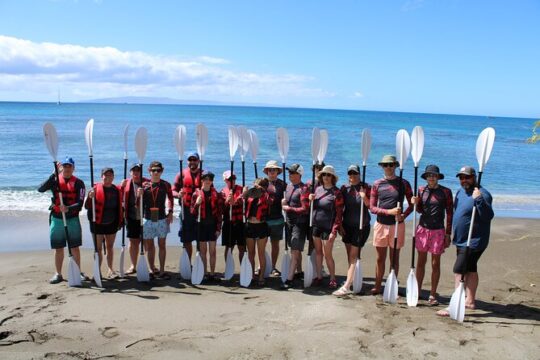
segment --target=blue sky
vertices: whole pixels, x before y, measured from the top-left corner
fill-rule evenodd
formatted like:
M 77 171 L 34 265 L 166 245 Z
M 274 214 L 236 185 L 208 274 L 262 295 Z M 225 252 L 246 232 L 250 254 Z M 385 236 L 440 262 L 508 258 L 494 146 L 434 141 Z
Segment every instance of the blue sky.
M 399 1 L 284 1 L 280 0 L 210 1 L 58 0 L 54 1 L 0 0 L 0 101 L 55 101 L 59 88 L 64 102 L 119 96 L 152 96 L 243 103 L 258 103 L 305 107 L 529 117 L 540 118 L 540 1 L 403 0 Z

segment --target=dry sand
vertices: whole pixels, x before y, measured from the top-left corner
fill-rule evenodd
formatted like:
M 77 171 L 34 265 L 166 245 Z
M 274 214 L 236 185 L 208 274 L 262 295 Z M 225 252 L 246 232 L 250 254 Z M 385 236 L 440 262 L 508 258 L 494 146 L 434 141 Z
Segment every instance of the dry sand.
M 335 298 L 327 288 L 279 291 L 279 280 L 273 277 L 263 289 L 239 289 L 237 276 L 231 284 L 193 286 L 176 278 L 180 250 L 178 246 L 169 247 L 167 269 L 173 273 L 171 281 L 156 280 L 149 284 L 139 284 L 134 277 L 122 280 L 104 281 L 105 289 L 97 289 L 86 281 L 81 289 L 68 287 L 66 282 L 56 285 L 48 285 L 53 269 L 53 256 L 51 251 L 0 253 L 0 359 L 88 359 L 111 358 L 164 359 L 268 359 L 341 358 L 466 359 L 540 359 L 540 272 L 538 268 L 540 255 L 540 220 L 498 219 L 494 220 L 490 246 L 481 259 L 479 267 L 480 283 L 477 310 L 468 311 L 464 324 L 435 316 L 435 311 L 444 307 L 429 307 L 423 299 L 417 308 L 408 308 L 403 297 L 397 305 L 384 304 L 381 296 L 366 295 Z M 453 247 L 442 257 L 442 274 L 439 290 L 443 302 L 447 303 L 453 290 L 451 269 L 455 256 Z M 372 287 L 374 270 L 374 248 L 369 244 L 364 248 L 363 261 L 366 291 Z M 339 240 L 334 248 L 338 274 L 345 274 L 345 247 Z M 403 285 L 410 266 L 410 241 L 402 253 L 400 280 Z M 83 271 L 91 275 L 92 251 L 85 249 L 83 253 Z M 220 247 L 218 269 L 223 269 L 222 251 Z M 430 284 L 428 269 L 424 288 Z M 171 244 L 177 244 L 177 238 L 171 235 Z

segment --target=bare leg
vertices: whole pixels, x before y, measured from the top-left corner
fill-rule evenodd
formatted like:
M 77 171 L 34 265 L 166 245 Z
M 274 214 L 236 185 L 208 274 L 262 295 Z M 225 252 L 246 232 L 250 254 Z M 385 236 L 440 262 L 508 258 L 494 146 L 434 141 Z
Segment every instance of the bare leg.
M 199 245 L 200 250 L 200 254 L 204 267 L 204 274 L 206 274 L 208 273 L 207 268 L 207 242 L 200 242 Z
M 279 248 L 280 240 L 271 240 L 271 253 L 272 265 L 272 269 L 276 269 L 276 265 L 279 254 Z
M 291 250 L 291 263 L 289 268 L 289 272 L 287 275 L 287 280 L 292 281 L 294 277 L 294 275 L 298 262 L 301 257 L 301 252 L 298 250 Z
M 104 239 L 105 239 L 105 235 L 100 234 L 96 234 L 96 239 L 97 255 L 98 253 L 100 271 L 101 273 L 101 267 L 103 259 L 102 251 Z
M 466 298 L 465 304 L 468 309 L 475 309 L 475 303 L 476 293 L 479 282 L 479 277 L 477 272 L 470 272 L 465 276 Z
M 265 238 L 261 238 L 263 239 L 257 239 L 257 250 L 260 268 L 259 273 L 259 282 L 264 282 L 264 275 L 266 263 L 265 251 L 266 247 L 267 239 Z
M 418 251 L 418 256 L 416 270 L 416 277 L 418 285 L 418 292 L 420 295 L 422 288 L 423 281 L 425 274 L 425 267 L 427 260 L 427 252 L 424 252 Z
M 351 286 L 354 280 L 355 268 L 356 261 L 358 257 L 359 252 L 359 248 L 355 246 L 350 246 L 349 244 L 349 248 L 348 257 L 349 267 L 347 273 L 347 278 L 344 285 L 342 286 L 346 288 L 346 289 L 350 289 Z
M 80 248 L 78 247 L 76 247 L 71 249 L 72 257 L 73 255 L 74 260 L 79 267 L 79 269 L 81 268 L 80 253 Z M 63 249 L 61 249 L 62 251 L 62 258 L 63 256 Z M 61 263 L 60 264 L 61 266 Z
M 163 274 L 165 270 L 164 270 L 166 258 L 166 238 L 158 238 L 159 255 L 160 271 Z
M 55 249 L 55 265 L 56 273 L 60 274 L 61 276 L 64 256 L 64 249 L 62 248 L 58 248 L 60 249 Z
M 372 292 L 378 293 L 381 291 L 382 283 L 382 279 L 384 275 L 385 271 L 385 266 L 387 250 L 387 247 L 376 247 L 377 254 L 376 263 L 376 268 L 375 273 L 376 277 L 375 282 L 375 286 L 372 290 Z
M 152 272 L 156 272 L 157 270 L 155 266 L 155 249 L 154 240 L 152 239 L 144 239 L 144 242 L 146 250 L 148 262 L 150 266 L 150 268 Z
M 136 238 L 130 238 L 129 252 L 132 265 L 128 271 L 133 270 L 136 268 L 137 261 L 140 247 L 140 239 Z
M 323 252 L 323 246 L 321 238 L 317 237 L 313 237 L 313 240 L 314 250 L 316 253 L 316 278 L 318 279 L 322 279 L 322 272 Z
M 210 241 L 208 245 L 209 245 L 210 268 L 210 274 L 213 276 L 215 272 L 216 262 L 216 241 Z
M 246 250 L 246 246 L 237 246 L 239 254 L 238 255 L 240 264 L 242 262 L 244 255 L 244 254 Z
M 326 262 L 330 275 L 330 281 L 334 280 L 335 282 L 335 262 L 333 258 L 333 253 L 332 255 L 334 240 L 324 240 L 323 243 L 323 251 Z
M 398 277 L 399 269 L 399 263 L 400 249 L 393 250 L 395 249 L 391 248 L 390 247 L 389 260 L 391 265 L 391 263 L 393 258 L 393 254 L 395 250 L 396 251 L 396 255 L 395 260 L 394 269 L 396 277 L 396 278 Z
M 431 286 L 431 290 L 430 295 L 434 297 L 436 296 L 437 290 L 438 285 L 440 277 L 440 259 L 441 255 L 439 253 L 438 255 L 432 254 L 432 265 Z
M 252 267 L 252 271 L 256 270 L 255 269 L 255 239 L 249 238 L 246 239 L 246 240 L 248 252 L 248 259 L 250 262 Z
M 193 250 L 193 246 L 191 242 L 185 242 L 187 243 L 183 243 L 184 248 L 187 253 L 190 260 L 191 263 L 191 261 Z
M 113 248 L 116 236 L 116 234 L 109 234 L 104 236 L 105 240 L 105 244 L 107 252 L 107 256 L 106 254 L 107 259 L 108 271 L 110 272 L 114 272 L 113 267 L 114 252 Z

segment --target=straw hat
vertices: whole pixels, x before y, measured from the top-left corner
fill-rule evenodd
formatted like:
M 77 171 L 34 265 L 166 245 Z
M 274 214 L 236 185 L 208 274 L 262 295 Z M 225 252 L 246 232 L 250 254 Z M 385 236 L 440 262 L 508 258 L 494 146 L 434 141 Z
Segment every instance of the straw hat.
M 381 166 L 384 164 L 392 164 L 392 163 L 396 165 L 396 167 L 399 166 L 399 163 L 394 155 L 384 155 L 380 162 L 377 164 Z
M 268 169 L 276 169 L 278 170 L 278 174 L 281 174 L 282 170 L 281 166 L 280 166 L 276 160 L 272 160 L 268 161 L 263 169 L 263 171 L 266 175 Z
M 334 167 L 330 165 L 325 165 L 322 170 L 319 172 L 318 177 L 319 182 L 322 182 L 322 175 L 324 174 L 328 174 L 332 175 L 335 179 L 335 182 L 337 182 L 339 178 L 338 177 L 336 174 Z

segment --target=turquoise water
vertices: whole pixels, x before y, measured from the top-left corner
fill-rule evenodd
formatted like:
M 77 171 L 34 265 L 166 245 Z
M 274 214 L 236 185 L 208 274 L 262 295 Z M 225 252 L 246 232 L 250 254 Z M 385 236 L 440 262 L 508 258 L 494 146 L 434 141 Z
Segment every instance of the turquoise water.
M 265 162 L 271 158 L 280 161 L 276 144 L 276 128 L 286 127 L 291 141 L 287 163 L 300 162 L 307 168 L 311 163 L 311 131 L 313 127 L 327 128 L 329 135 L 329 146 L 325 162 L 335 166 L 342 183 L 346 178 L 346 168 L 349 163 L 361 163 L 360 140 L 362 128 L 369 128 L 374 139 L 368 162 L 367 179 L 369 183 L 381 176 L 382 172 L 377 163 L 384 153 L 395 153 L 395 134 L 401 127 L 410 132 L 418 124 L 425 129 L 425 148 L 419 165 L 420 171 L 430 162 L 439 165 L 446 178 L 442 183 L 455 191 L 459 185 L 454 175 L 463 164 L 471 164 L 477 167 L 475 147 L 477 137 L 481 130 L 489 126 L 494 127 L 497 133 L 494 148 L 483 177 L 483 185 L 494 194 L 497 215 L 523 217 L 540 217 L 540 210 L 537 180 L 540 145 L 525 144 L 525 139 L 529 137 L 534 119 L 382 112 L 306 109 L 212 106 L 101 104 L 0 103 L 0 210 L 46 210 L 49 197 L 37 193 L 34 188 L 52 172 L 52 164 L 43 139 L 42 128 L 45 121 L 56 125 L 60 142 L 59 157 L 72 156 L 76 162 L 76 175 L 90 184 L 88 154 L 84 138 L 84 129 L 88 119 L 95 118 L 94 140 L 95 176 L 99 180 L 99 169 L 107 165 L 115 168 L 118 181 L 122 175 L 123 157 L 123 129 L 126 124 L 130 124 L 129 151 L 129 162 L 136 162 L 133 141 L 136 128 L 143 125 L 148 129 L 149 141 L 145 163 L 155 160 L 163 161 L 165 168 L 164 179 L 172 181 L 178 169 L 178 159 L 173 140 L 174 131 L 177 125 L 184 124 L 187 128 L 187 150 L 195 150 L 195 125 L 203 122 L 209 130 L 209 143 L 203 166 L 220 174 L 229 167 L 227 125 L 243 125 L 257 132 L 260 143 L 258 161 L 260 174 Z M 405 165 L 404 177 L 413 181 L 413 164 L 410 157 Z M 251 155 L 246 158 L 247 180 L 252 181 L 254 176 Z M 238 153 L 235 159 L 235 170 L 240 170 L 240 159 Z M 222 187 L 221 177 L 217 176 L 216 186 Z

